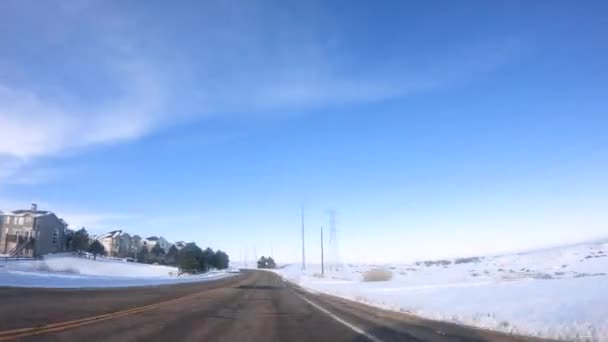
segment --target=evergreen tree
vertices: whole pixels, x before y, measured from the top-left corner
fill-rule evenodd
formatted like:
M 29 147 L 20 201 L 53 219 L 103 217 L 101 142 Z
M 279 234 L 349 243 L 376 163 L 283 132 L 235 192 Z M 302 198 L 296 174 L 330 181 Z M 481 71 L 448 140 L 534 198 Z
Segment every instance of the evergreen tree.
M 72 238 L 70 246 L 71 247 L 70 249 L 74 251 L 87 251 L 89 247 L 89 235 L 85 228 L 84 227 L 79 230 L 75 232 Z
M 95 240 L 89 245 L 88 251 L 93 254 L 95 261 L 97 256 L 98 255 L 104 255 L 105 253 L 105 249 L 104 247 L 99 241 Z
M 276 268 L 276 264 L 273 258 L 271 257 L 270 256 L 267 260 L 267 264 L 268 268 L 272 269 Z
M 276 268 L 276 264 L 272 257 L 265 258 L 267 257 L 263 256 L 258 260 L 257 265 L 258 263 L 258 268 L 263 269 L 272 269 Z
M 261 269 L 268 268 L 266 267 L 267 263 L 267 260 L 265 256 L 263 256 L 258 260 L 257 265 L 257 267 Z
M 165 256 L 165 261 L 167 265 L 175 266 L 177 263 L 177 262 L 179 251 L 175 245 L 172 245 Z
M 212 266 L 213 261 L 215 252 L 210 248 L 208 246 L 202 253 L 199 259 L 200 269 L 203 273 L 209 270 Z
M 188 243 L 185 247 L 180 250 L 178 254 L 177 263 L 180 273 L 196 273 L 201 271 L 202 269 L 200 261 L 203 259 L 203 251 L 194 243 Z
M 220 270 L 228 268 L 229 264 L 229 255 L 224 252 L 220 250 L 217 250 L 214 255 L 213 258 L 212 266 Z
M 149 252 L 146 246 L 142 246 L 138 253 L 137 254 L 137 261 L 140 263 L 149 263 L 150 257 Z
M 163 263 L 164 261 L 165 252 L 163 248 L 158 244 L 156 244 L 150 251 L 150 253 L 152 256 L 153 261 L 159 263 Z

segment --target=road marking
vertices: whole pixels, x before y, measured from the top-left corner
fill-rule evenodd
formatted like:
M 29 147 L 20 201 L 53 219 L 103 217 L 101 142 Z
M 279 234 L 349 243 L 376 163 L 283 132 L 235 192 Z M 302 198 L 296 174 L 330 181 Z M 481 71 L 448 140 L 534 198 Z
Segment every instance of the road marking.
M 74 320 L 50 324 L 42 326 L 26 328 L 22 328 L 3 331 L 0 331 L 0 341 L 12 340 L 19 338 L 55 332 L 60 332 L 66 330 L 104 321 L 111 319 L 147 311 L 171 304 L 181 302 L 193 298 L 200 293 L 196 293 L 190 295 L 162 302 L 135 308 L 127 309 L 105 314 Z
M 332 318 L 342 324 L 348 327 L 352 330 L 359 334 L 364 336 L 368 339 L 374 342 L 384 342 L 376 337 L 366 332 L 362 329 L 342 319 L 328 310 L 313 302 L 296 292 L 295 293 L 301 298 L 309 304 Z
M 201 292 L 196 292 L 185 296 L 165 301 L 144 306 L 121 310 L 109 313 L 73 320 L 48 324 L 34 327 L 22 328 L 0 331 L 0 341 L 13 340 L 18 338 L 57 332 L 61 332 L 70 329 L 76 328 L 116 318 L 148 311 L 172 304 L 178 303 L 195 298 L 203 293 Z M 235 283 L 237 284 L 242 283 L 242 281 Z

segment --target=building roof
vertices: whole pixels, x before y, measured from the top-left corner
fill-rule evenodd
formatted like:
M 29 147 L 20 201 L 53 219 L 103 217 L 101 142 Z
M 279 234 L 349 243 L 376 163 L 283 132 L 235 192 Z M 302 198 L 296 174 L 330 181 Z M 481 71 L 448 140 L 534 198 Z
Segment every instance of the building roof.
M 178 241 L 173 244 L 178 249 L 184 248 L 186 246 L 186 242 L 182 241 Z
M 146 239 L 146 240 L 151 241 L 157 241 L 160 239 L 156 236 L 151 236 L 147 238 Z
M 51 214 L 54 214 L 50 211 L 37 210 L 25 209 L 21 209 L 19 210 L 15 210 L 10 213 L 16 216 L 20 216 L 31 215 L 35 217 L 43 216 Z
M 97 236 L 96 239 L 100 239 L 111 238 L 115 238 L 119 237 L 122 233 L 122 230 L 115 230 L 108 232 L 108 233 Z

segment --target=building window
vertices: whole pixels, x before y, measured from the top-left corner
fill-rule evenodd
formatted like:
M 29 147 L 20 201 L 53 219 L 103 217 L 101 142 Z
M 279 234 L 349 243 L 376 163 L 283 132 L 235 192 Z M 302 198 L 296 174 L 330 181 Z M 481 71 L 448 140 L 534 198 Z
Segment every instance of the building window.
M 4 220 L 6 224 L 9 224 L 10 222 L 10 218 L 12 217 L 8 216 L 5 216 Z
M 23 225 L 24 223 L 24 219 L 23 217 L 20 217 L 16 218 L 17 222 L 15 222 L 19 225 Z
M 57 235 L 59 235 L 57 230 L 55 230 L 52 236 L 52 244 L 57 244 L 59 236 Z

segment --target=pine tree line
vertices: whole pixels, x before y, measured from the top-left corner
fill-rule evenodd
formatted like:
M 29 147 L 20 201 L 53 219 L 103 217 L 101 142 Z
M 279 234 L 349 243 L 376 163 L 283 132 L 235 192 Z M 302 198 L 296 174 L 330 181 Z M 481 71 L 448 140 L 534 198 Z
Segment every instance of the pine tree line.
M 173 244 L 166 252 L 158 243 L 149 250 L 146 246 L 142 246 L 136 255 L 136 262 L 152 264 L 154 263 L 178 267 L 180 273 L 200 273 L 205 272 L 213 268 L 218 269 L 224 269 L 228 268 L 230 260 L 228 254 L 220 250 L 215 251 L 209 247 L 203 250 L 192 241 L 180 250 Z M 89 234 L 84 227 L 74 233 L 69 242 L 70 250 L 77 251 L 87 251 L 93 254 L 94 258 L 98 255 L 106 255 L 105 247 L 97 240 L 90 242 Z

